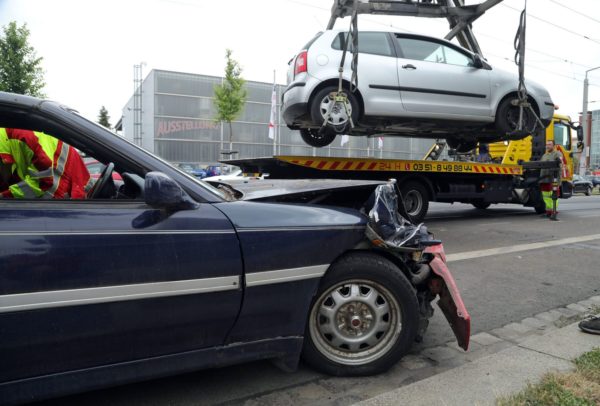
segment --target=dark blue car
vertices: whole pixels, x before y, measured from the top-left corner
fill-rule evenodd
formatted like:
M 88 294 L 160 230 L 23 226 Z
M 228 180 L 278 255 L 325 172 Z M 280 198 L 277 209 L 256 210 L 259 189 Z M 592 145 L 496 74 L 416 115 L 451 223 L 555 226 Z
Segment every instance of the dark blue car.
M 424 332 L 432 310 L 430 303 L 437 295 L 462 347 L 468 346 L 468 318 L 449 273 L 444 268 L 441 246 L 429 252 L 429 248 L 408 248 L 390 251 L 365 239 L 366 216 L 353 208 L 336 207 L 345 200 L 332 198 L 331 190 L 319 197 L 317 190 L 250 201 L 242 199 L 238 190 L 211 187 L 57 103 L 0 92 L 0 126 L 41 131 L 53 135 L 106 165 L 90 194 L 84 200 L 0 200 L 0 404 L 17 403 L 200 369 L 269 358 L 288 371 L 295 369 L 301 354 L 311 366 L 330 374 L 356 376 L 382 372 L 395 363 Z M 347 196 L 368 198 L 374 185 L 363 185 L 355 192 L 342 191 Z M 113 183 L 112 171 L 120 173 L 124 184 Z

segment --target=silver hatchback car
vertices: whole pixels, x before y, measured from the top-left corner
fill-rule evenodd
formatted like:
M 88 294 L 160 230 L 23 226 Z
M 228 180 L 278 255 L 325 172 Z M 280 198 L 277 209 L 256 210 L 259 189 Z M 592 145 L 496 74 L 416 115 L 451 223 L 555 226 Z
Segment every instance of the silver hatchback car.
M 288 85 L 283 95 L 283 116 L 289 128 L 299 130 L 304 141 L 311 146 L 322 147 L 331 143 L 339 133 L 362 136 L 389 135 L 429 138 L 445 138 L 451 148 L 467 151 L 475 147 L 477 142 L 490 142 L 509 138 L 515 135 L 520 110 L 510 102 L 516 98 L 518 75 L 493 68 L 479 56 L 446 40 L 420 35 L 383 32 L 360 32 L 358 36 L 358 50 L 357 89 L 350 93 L 351 54 L 347 55 L 343 74 L 344 88 L 349 100 L 348 108 L 331 96 L 338 89 L 339 69 L 347 33 L 339 30 L 328 30 L 314 37 L 289 63 Z M 545 127 L 550 123 L 554 110 L 554 104 L 547 90 L 543 86 L 527 80 L 526 85 L 532 106 Z M 525 128 L 534 129 L 537 121 L 526 109 Z M 349 124 L 351 116 L 354 128 Z M 322 126 L 326 116 L 327 124 Z

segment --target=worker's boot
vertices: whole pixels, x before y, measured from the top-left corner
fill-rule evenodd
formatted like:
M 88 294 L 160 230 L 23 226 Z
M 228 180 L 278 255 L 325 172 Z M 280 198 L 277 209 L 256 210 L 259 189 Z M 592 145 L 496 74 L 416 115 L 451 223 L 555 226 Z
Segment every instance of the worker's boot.
M 600 335 L 600 317 L 592 317 L 588 319 L 581 321 L 579 324 L 580 329 L 585 332 L 593 334 L 597 334 Z

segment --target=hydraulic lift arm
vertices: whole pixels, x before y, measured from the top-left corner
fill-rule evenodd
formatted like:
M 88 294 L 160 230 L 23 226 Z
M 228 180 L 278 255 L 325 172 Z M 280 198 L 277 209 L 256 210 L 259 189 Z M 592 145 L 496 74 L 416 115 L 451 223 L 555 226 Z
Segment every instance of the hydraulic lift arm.
M 446 18 L 450 24 L 450 31 L 445 37 L 448 41 L 456 36 L 461 46 L 482 56 L 481 50 L 471 28 L 471 24 L 488 10 L 503 0 L 487 0 L 475 5 L 465 5 L 463 0 L 343 0 L 334 0 L 330 19 L 326 29 L 332 29 L 337 19 L 352 15 L 356 1 L 357 3 L 357 14 L 391 15 L 436 18 Z

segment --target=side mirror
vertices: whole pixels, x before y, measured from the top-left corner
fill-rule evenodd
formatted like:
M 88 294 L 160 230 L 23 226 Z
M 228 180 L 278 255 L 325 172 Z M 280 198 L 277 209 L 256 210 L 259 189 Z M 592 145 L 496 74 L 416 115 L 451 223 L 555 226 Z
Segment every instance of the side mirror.
M 575 128 L 577 136 L 577 140 L 581 142 L 584 140 L 584 134 L 583 127 L 580 125 Z
M 165 174 L 160 172 L 150 172 L 145 175 L 144 193 L 145 201 L 150 207 L 165 209 L 174 211 L 179 210 L 193 209 L 198 207 L 198 204 L 183 190 L 179 184 Z
M 478 54 L 474 54 L 473 59 L 473 66 L 478 69 L 480 69 L 484 67 L 484 64 L 482 59 L 480 55 Z

